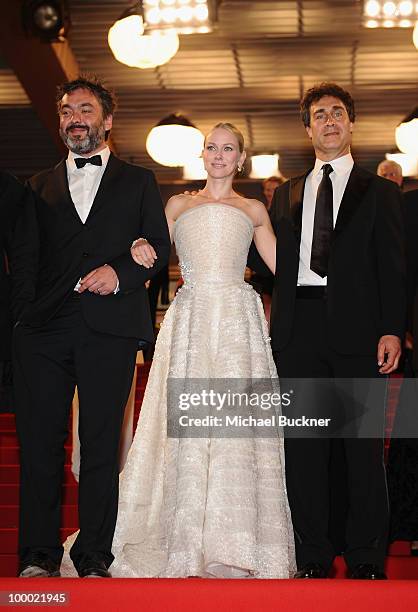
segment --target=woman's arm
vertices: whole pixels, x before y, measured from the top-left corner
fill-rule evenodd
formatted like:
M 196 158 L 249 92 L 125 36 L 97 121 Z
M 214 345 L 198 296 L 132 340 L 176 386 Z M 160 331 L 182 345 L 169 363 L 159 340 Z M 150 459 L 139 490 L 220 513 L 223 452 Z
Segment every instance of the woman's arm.
M 257 220 L 258 222 L 254 230 L 254 235 L 253 239 L 256 247 L 260 255 L 273 274 L 275 274 L 276 264 L 276 237 L 273 230 L 268 213 L 265 207 L 262 203 L 256 203 L 259 204 L 257 212 Z

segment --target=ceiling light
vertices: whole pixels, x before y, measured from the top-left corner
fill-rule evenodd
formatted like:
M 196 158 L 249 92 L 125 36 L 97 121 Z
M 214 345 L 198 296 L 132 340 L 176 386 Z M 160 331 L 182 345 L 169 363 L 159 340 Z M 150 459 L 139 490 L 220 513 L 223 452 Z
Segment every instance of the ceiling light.
M 411 1 L 403 1 L 401 2 L 400 2 L 398 7 L 399 13 L 401 16 L 406 17 L 411 16 L 414 10 L 413 2 Z
M 385 157 L 389 160 L 397 162 L 401 166 L 402 170 L 402 175 L 405 177 L 414 176 L 418 176 L 418 156 L 412 156 L 407 154 L 401 153 L 387 153 Z
M 175 22 L 177 18 L 177 13 L 175 9 L 173 8 L 170 7 L 162 9 L 161 13 L 161 17 L 163 22 L 170 25 L 174 25 Z
M 204 141 L 204 135 L 185 117 L 177 113 L 169 116 L 160 121 L 149 133 L 146 142 L 146 148 L 148 153 L 154 161 L 162 165 L 172 167 L 177 167 L 184 166 L 190 159 L 197 158 L 202 152 Z
M 22 7 L 22 15 L 23 25 L 26 32 L 38 37 L 47 42 L 61 42 L 65 39 L 70 27 L 70 23 L 69 12 L 66 0 L 25 0 Z
M 413 27 L 414 23 L 418 20 L 418 2 L 413 2 L 410 0 L 391 1 L 379 0 L 371 0 L 363 2 L 363 25 L 368 28 L 372 27 L 382 27 L 387 28 L 400 27 L 404 28 Z M 373 22 L 377 22 L 377 26 Z
M 153 8 L 148 11 L 147 16 L 147 23 L 153 25 L 159 24 L 162 19 L 162 13 L 159 8 Z
M 418 156 L 418 107 L 416 107 L 412 113 L 402 121 L 401 125 L 398 125 L 395 131 L 395 139 L 399 150 L 409 155 Z
M 376 0 L 369 0 L 365 5 L 364 12 L 366 16 L 371 17 L 376 17 L 379 15 L 381 7 L 380 8 L 380 3 Z
M 212 31 L 212 25 L 216 18 L 217 3 L 216 0 L 152 0 L 152 4 L 147 0 L 143 0 L 142 7 L 146 33 L 151 30 L 160 29 L 169 27 L 175 29 L 178 34 L 200 33 L 204 33 Z
M 396 15 L 397 9 L 395 2 L 385 2 L 383 6 L 383 14 L 387 17 L 392 17 Z
M 177 53 L 179 46 L 179 40 L 177 34 L 174 30 L 156 30 L 144 36 L 144 26 L 142 18 L 132 9 L 128 9 L 114 25 L 109 29 L 108 38 L 108 43 L 116 60 L 128 66 L 142 69 L 153 68 L 166 63 Z
M 202 4 L 195 7 L 194 13 L 198 21 L 202 22 L 207 20 L 209 15 L 208 9 L 209 8 L 205 5 Z
M 271 176 L 280 176 L 278 162 L 279 158 L 279 154 L 263 154 L 261 155 L 255 155 L 251 156 L 251 167 L 250 178 L 257 178 L 261 179 L 270 177 Z
M 418 20 L 417 23 L 415 25 L 413 33 L 413 42 L 417 50 L 418 50 Z M 418 9 L 418 4 L 417 7 Z
M 178 9 L 178 16 L 179 20 L 185 23 L 187 23 L 191 21 L 193 17 L 193 11 L 191 7 L 189 6 L 184 6 Z

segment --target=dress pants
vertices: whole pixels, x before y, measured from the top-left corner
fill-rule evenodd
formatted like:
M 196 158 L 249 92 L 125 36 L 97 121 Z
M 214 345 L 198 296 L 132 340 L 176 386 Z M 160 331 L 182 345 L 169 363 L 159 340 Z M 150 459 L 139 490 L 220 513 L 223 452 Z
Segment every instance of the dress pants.
M 287 488 L 295 533 L 297 563 L 299 568 L 309 563 L 320 563 L 328 571 L 336 554 L 329 538 L 330 472 L 331 447 L 335 440 L 322 436 L 314 438 L 286 438 L 285 443 Z M 342 439 L 347 467 L 348 510 L 345 529 L 346 547 L 344 555 L 348 567 L 352 568 L 361 563 L 371 563 L 383 568 L 387 542 L 388 520 L 388 501 L 385 472 L 383 438 L 359 438 L 351 437 Z M 336 352 L 329 341 L 327 327 L 327 307 L 325 298 L 315 299 L 296 299 L 294 325 L 291 342 L 281 351 L 273 353 L 280 378 L 379 378 L 376 355 L 344 355 Z M 381 422 L 383 432 L 384 414 L 384 381 L 382 381 Z
M 80 408 L 79 432 L 81 448 L 81 463 L 79 489 L 79 534 L 71 550 L 71 557 L 76 566 L 84 555 L 96 555 L 109 566 L 113 559 L 111 548 L 118 507 L 118 448 L 124 409 L 129 394 L 134 368 L 138 339 L 118 337 L 94 331 L 87 326 L 82 315 L 80 295 L 74 293 L 50 321 L 41 327 L 28 327 L 21 324 L 14 330 L 14 374 L 17 430 L 21 449 L 19 553 L 22 562 L 34 551 L 45 552 L 59 564 L 63 553 L 60 536 L 61 496 L 65 455 L 64 445 L 68 432 L 69 413 L 76 385 L 78 389 Z

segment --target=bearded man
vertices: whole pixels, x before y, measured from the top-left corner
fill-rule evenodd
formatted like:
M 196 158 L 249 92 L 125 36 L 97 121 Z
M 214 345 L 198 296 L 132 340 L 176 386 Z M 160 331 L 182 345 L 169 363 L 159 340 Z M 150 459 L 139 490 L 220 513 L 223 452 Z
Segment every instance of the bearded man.
M 40 173 L 29 181 L 33 197 L 31 205 L 27 205 L 16 232 L 13 272 L 16 284 L 14 346 L 16 419 L 21 451 L 19 556 L 21 577 L 59 577 L 63 550 L 60 538 L 61 493 L 69 412 L 75 388 L 79 394 L 81 458 L 79 492 L 79 533 L 70 554 L 80 577 L 110 577 L 108 568 L 113 559 L 111 548 L 118 503 L 118 447 L 124 408 L 130 389 L 139 340 L 152 341 L 153 335 L 147 295 L 144 283 L 162 268 L 168 260 L 170 241 L 162 203 L 153 173 L 143 168 L 126 163 L 113 155 L 105 142 L 112 127 L 115 98 L 99 81 L 81 78 L 60 86 L 57 99 L 61 138 L 69 150 L 68 157 L 53 168 Z M 158 259 L 151 269 L 136 265 L 130 254 L 131 243 L 139 236 L 145 236 L 156 248 Z

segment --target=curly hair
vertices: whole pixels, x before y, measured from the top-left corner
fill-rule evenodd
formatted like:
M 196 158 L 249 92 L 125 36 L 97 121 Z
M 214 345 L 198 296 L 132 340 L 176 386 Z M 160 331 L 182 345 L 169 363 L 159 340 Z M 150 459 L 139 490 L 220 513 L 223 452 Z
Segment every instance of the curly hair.
M 313 87 L 306 91 L 300 103 L 300 114 L 305 127 L 310 127 L 310 109 L 311 105 L 320 99 L 325 96 L 331 96 L 340 100 L 344 105 L 347 111 L 351 123 L 355 122 L 355 111 L 354 102 L 349 92 L 345 90 L 335 83 L 329 82 L 324 82 Z
M 101 80 L 95 75 L 85 74 L 81 74 L 78 78 L 62 84 L 57 87 L 57 92 L 56 99 L 58 112 L 60 112 L 63 96 L 69 94 L 78 89 L 85 89 L 91 92 L 97 99 L 102 107 L 104 119 L 114 114 L 117 104 L 115 95 L 113 91 L 105 88 Z

